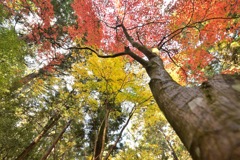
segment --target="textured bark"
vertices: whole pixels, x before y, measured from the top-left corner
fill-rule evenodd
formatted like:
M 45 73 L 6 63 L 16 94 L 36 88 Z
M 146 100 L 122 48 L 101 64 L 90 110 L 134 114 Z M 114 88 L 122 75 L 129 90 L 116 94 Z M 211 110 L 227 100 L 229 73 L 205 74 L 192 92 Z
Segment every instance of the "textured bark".
M 35 147 L 41 139 L 42 137 L 46 135 L 46 134 L 49 130 L 50 129 L 57 123 L 60 117 L 60 115 L 59 114 L 55 114 L 55 115 L 51 117 L 49 121 L 38 136 L 29 144 L 17 158 L 16 160 L 25 160 L 28 155 Z
M 159 107 L 182 141 L 192 156 L 196 160 L 235 160 L 240 159 L 240 83 L 240 76 L 219 75 L 197 87 L 193 87 L 189 88 L 180 86 L 175 82 L 172 79 L 165 70 L 161 59 L 157 56 L 150 59 L 149 64 L 146 68 L 147 72 L 151 79 L 149 84 L 154 97 Z
M 66 130 L 69 126 L 71 124 L 72 120 L 69 120 L 64 127 L 57 137 L 54 139 L 53 143 L 44 154 L 41 159 L 42 160 L 46 160 L 47 158 L 50 154 L 52 150 L 61 138 L 63 134 L 64 134 Z
M 123 32 L 127 40 L 131 43 L 133 47 L 137 49 L 145 55 L 148 59 L 147 64 L 143 63 L 137 58 L 133 58 L 144 66 L 151 80 L 149 84 L 154 97 L 159 107 L 190 153 L 195 160 L 236 160 L 240 159 L 240 81 L 240 76 L 219 75 L 208 81 L 203 83 L 200 87 L 195 87 L 189 88 L 178 85 L 169 75 L 164 68 L 163 63 L 159 56 L 153 53 L 144 46 L 135 41 L 129 34 L 127 29 L 122 25 Z M 161 50 L 164 43 L 160 43 L 158 49 Z

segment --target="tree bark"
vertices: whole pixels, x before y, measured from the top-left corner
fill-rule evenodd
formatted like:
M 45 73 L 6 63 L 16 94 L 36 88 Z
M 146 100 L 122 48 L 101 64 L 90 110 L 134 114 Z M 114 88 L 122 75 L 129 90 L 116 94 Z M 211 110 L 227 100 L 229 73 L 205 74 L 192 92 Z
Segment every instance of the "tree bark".
M 52 150 L 61 138 L 63 134 L 64 134 L 66 130 L 69 126 L 71 124 L 72 120 L 69 120 L 62 130 L 59 134 L 54 140 L 53 143 L 49 148 L 44 154 L 41 159 L 42 160 L 46 160 L 47 158 L 50 154 Z
M 28 155 L 35 147 L 41 139 L 42 137 L 46 135 L 46 134 L 49 130 L 50 129 L 55 125 L 61 116 L 59 115 L 61 114 L 54 114 L 56 115 L 52 116 L 48 122 L 44 127 L 40 134 L 26 147 L 23 151 L 16 159 L 17 160 L 25 160 Z
M 176 83 L 165 70 L 162 61 L 159 57 L 155 56 L 149 60 L 149 64 L 145 67 L 147 72 L 151 79 L 149 84 L 154 97 L 159 107 L 182 141 L 190 153 L 194 160 L 235 160 L 240 159 L 240 83 L 240 76 L 219 75 L 197 87 L 192 87 L 190 88 L 181 86 Z

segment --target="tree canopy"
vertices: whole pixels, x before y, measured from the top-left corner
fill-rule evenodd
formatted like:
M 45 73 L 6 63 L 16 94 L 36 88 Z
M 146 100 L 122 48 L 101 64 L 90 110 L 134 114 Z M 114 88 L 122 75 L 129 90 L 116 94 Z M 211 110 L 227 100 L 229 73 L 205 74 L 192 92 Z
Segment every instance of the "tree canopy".
M 91 51 L 100 56 L 110 56 L 127 55 L 133 58 L 147 56 L 143 54 L 137 44 L 144 44 L 148 49 L 155 48 L 159 49 L 159 54 L 164 61 L 166 68 L 175 73 L 174 77 L 177 77 L 178 82 L 183 84 L 188 83 L 198 83 L 206 80 L 206 68 L 211 68 L 215 65 L 220 65 L 221 70 L 211 70 L 212 72 L 216 71 L 228 73 L 234 73 L 239 71 L 238 63 L 239 59 L 238 55 L 239 41 L 238 31 L 239 27 L 239 8 L 238 1 L 224 0 L 226 1 L 193 1 L 195 0 L 181 1 L 134 1 L 129 2 L 112 0 L 110 1 L 64 1 L 64 5 L 59 5 L 62 1 L 48 1 L 44 2 L 32 1 L 15 1 L 11 2 L 6 0 L 3 5 L 16 20 L 16 25 L 22 26 L 25 29 L 20 31 L 23 39 L 31 43 L 37 45 L 38 53 L 38 61 L 48 60 L 49 67 L 44 68 L 50 70 L 54 65 L 58 65 L 63 58 L 62 54 L 59 48 L 66 50 L 65 54 L 73 49 L 86 49 Z M 216 52 L 216 46 L 220 46 L 225 44 L 229 46 L 229 53 L 225 52 L 225 56 L 221 54 L 221 46 Z M 135 54 L 127 53 L 124 47 L 128 46 Z M 229 55 L 230 65 L 223 65 Z M 29 19 L 36 19 L 30 22 Z M 77 45 L 73 42 L 77 41 Z
M 43 1 L 33 0 L 2 0 L 0 4 L 0 108 L 1 121 L 0 130 L 0 159 L 74 159 L 78 158 L 93 159 L 147 159 L 191 159 L 168 123 L 172 125 L 186 148 L 194 159 L 211 159 L 218 152 L 211 157 L 208 152 L 203 149 L 206 141 L 203 137 L 207 134 L 223 128 L 230 130 L 239 127 L 239 119 L 235 120 L 236 116 L 240 109 L 237 98 L 239 94 L 240 50 L 239 24 L 240 20 L 240 4 L 238 0 L 130 0 L 47 0 Z M 220 74 L 235 75 L 234 79 L 224 76 L 230 87 L 208 81 Z M 217 127 L 210 131 L 210 119 L 217 123 L 223 120 L 225 127 Z M 224 93 L 219 92 L 222 85 L 232 96 L 227 103 Z M 237 155 L 238 148 L 221 157 L 226 160 L 232 154 Z M 224 114 L 228 103 L 234 108 L 226 111 L 231 122 L 227 121 Z M 199 128 L 195 133 L 186 133 L 188 129 Z M 203 113 L 207 113 L 206 120 L 201 121 Z M 228 143 L 234 146 L 230 150 L 237 146 L 238 142 Z M 183 124 L 189 120 L 189 126 Z M 221 106 L 219 110 L 213 107 Z M 228 91 L 228 87 L 235 91 Z M 219 83 L 223 81 L 216 78 Z M 130 142 L 135 144 L 131 147 Z M 164 114 L 168 120 L 163 118 Z

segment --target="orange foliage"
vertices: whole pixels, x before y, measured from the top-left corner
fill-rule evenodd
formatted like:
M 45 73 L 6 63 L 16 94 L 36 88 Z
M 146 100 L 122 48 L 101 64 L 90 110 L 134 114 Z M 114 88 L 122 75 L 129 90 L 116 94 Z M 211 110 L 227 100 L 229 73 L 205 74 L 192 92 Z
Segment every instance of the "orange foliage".
M 181 65 L 186 71 L 192 71 L 188 78 L 195 78 L 196 81 L 204 81 L 205 79 L 204 73 L 202 69 L 210 63 L 213 58 L 213 56 L 207 52 L 208 48 L 215 45 L 215 44 L 223 39 L 229 41 L 233 40 L 229 35 L 237 30 L 239 26 L 239 22 L 233 18 L 240 15 L 240 6 L 238 1 L 232 0 L 207 0 L 203 1 L 187 0 L 180 0 L 175 4 L 173 12 L 170 18 L 169 29 L 169 33 L 178 33 L 171 35 L 172 42 L 177 42 L 180 47 L 181 51 L 175 58 Z
M 26 26 L 31 28 L 31 32 L 28 36 L 29 41 L 33 41 L 38 44 L 42 44 L 41 53 L 47 50 L 51 50 L 57 45 L 51 41 L 57 41 L 61 36 L 70 43 L 76 39 L 81 41 L 85 45 L 89 45 L 97 47 L 101 49 L 106 53 L 121 52 L 124 50 L 124 46 L 128 46 L 136 53 L 141 55 L 127 40 L 119 24 L 123 24 L 126 27 L 129 34 L 135 41 L 150 48 L 155 47 L 161 50 L 162 48 L 161 56 L 170 62 L 172 61 L 168 56 L 174 57 L 173 59 L 185 70 L 198 80 L 201 81 L 205 79 L 202 69 L 210 63 L 213 58 L 208 52 L 208 48 L 223 39 L 229 41 L 233 40 L 229 35 L 235 32 L 239 27 L 240 3 L 236 0 L 178 0 L 174 3 L 166 4 L 165 0 L 133 0 L 129 1 L 123 0 L 74 0 L 71 5 L 77 18 L 76 23 L 78 24 L 61 27 L 55 24 L 50 24 L 54 19 L 54 11 L 50 0 L 41 1 L 37 0 L 32 0 L 31 5 L 25 0 L 12 1 L 6 0 L 5 3 L 13 11 L 12 14 L 28 14 L 32 12 L 38 15 L 39 19 L 36 23 L 25 23 Z M 180 68 L 178 74 L 184 76 Z M 21 2 L 21 7 L 15 7 Z M 163 53 L 167 50 L 168 54 Z M 35 7 L 30 7 L 32 4 Z
M 94 12 L 91 0 L 74 0 L 73 4 L 72 2 L 72 7 L 74 10 L 77 17 L 77 26 L 69 26 L 68 28 L 68 32 L 72 39 L 76 39 L 75 38 L 84 40 L 85 45 L 89 45 L 100 46 L 100 44 L 102 37 L 102 25 L 98 19 L 95 12 Z
M 187 0 L 181 1 L 177 1 L 174 12 L 173 16 L 171 16 L 171 20 L 169 24 L 170 31 L 173 31 L 179 28 L 184 28 L 183 31 L 188 31 L 187 38 L 191 41 L 191 45 L 187 45 L 186 42 L 180 35 L 173 39 L 177 41 L 185 46 L 191 47 L 195 47 L 201 41 L 202 45 L 209 46 L 221 39 L 227 38 L 227 34 L 226 29 L 228 29 L 228 32 L 233 32 L 239 27 L 233 19 L 233 17 L 240 14 L 240 6 L 238 1 L 232 0 L 207 0 L 203 1 Z
M 164 34 L 164 30 L 167 22 L 167 16 L 162 15 L 161 7 L 163 2 L 161 0 L 156 1 L 152 1 L 142 0 L 144 1 L 134 0 L 129 1 L 121 0 L 111 0 L 107 1 L 107 3 L 103 0 L 96 0 L 92 3 L 94 3 L 94 9 L 97 14 L 103 25 L 103 33 L 102 48 L 114 52 L 123 51 L 123 47 L 130 44 L 125 37 L 121 28 L 116 28 L 116 26 L 122 23 L 128 30 L 128 31 L 134 39 L 134 40 L 147 46 L 152 47 L 156 45 L 156 40 L 161 38 Z
M 50 73 L 55 71 L 56 70 L 56 66 L 57 66 L 61 65 L 64 59 L 64 55 L 59 54 L 57 57 L 52 58 L 52 60 L 50 60 L 50 61 L 47 65 L 43 67 L 43 70 L 49 72 Z

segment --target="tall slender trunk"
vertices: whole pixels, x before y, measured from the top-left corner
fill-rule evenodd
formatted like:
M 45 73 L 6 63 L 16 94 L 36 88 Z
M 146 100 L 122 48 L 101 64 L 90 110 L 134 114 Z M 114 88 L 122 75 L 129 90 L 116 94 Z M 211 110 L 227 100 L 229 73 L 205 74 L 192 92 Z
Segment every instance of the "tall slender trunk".
M 64 134 L 66 130 L 69 126 L 71 124 L 72 120 L 69 120 L 64 127 L 57 137 L 54 139 L 53 143 L 49 148 L 44 154 L 41 159 L 42 160 L 46 160 L 47 158 L 50 154 L 52 150 L 61 138 L 63 134 Z
M 129 112 L 129 116 L 126 122 L 122 128 L 118 136 L 118 137 L 115 142 L 110 148 L 108 152 L 104 158 L 104 160 L 107 160 L 110 156 L 110 155 L 113 151 L 117 144 L 120 140 L 122 137 L 122 135 L 125 129 L 128 125 L 136 109 L 136 107 L 133 107 L 130 113 Z
M 26 84 L 27 84 L 33 80 L 41 75 L 41 73 L 39 72 L 33 72 L 35 73 L 31 73 L 21 78 L 20 80 L 16 80 L 10 88 L 9 90 L 11 91 L 11 94 L 14 94 L 16 90 L 22 87 L 25 87 L 26 89 Z
M 102 157 L 104 150 L 105 146 L 105 142 L 107 134 L 108 123 L 110 111 L 109 109 L 106 109 L 106 111 L 105 115 L 104 120 L 103 120 L 98 133 L 97 138 L 95 145 L 94 154 L 94 160 L 101 160 L 102 158 Z
M 171 143 L 168 139 L 168 138 L 165 134 L 163 130 L 160 128 L 159 129 L 160 133 L 163 135 L 166 142 L 171 151 L 171 153 L 174 158 L 174 160 L 179 160 L 179 159 Z
M 48 122 L 44 127 L 40 133 L 22 152 L 16 159 L 17 160 L 25 160 L 28 155 L 35 147 L 41 139 L 41 138 L 45 136 L 48 131 L 56 124 L 61 116 L 59 115 L 61 114 L 56 114 L 52 116 Z
M 71 57 L 71 53 L 68 54 L 63 57 L 62 56 L 64 55 L 61 55 L 57 56 L 45 66 L 42 68 L 41 68 L 36 72 L 31 73 L 21 78 L 19 81 L 15 82 L 15 83 L 10 89 L 11 92 L 13 92 L 19 88 L 23 87 L 24 86 L 28 83 L 39 77 L 43 75 L 48 75 L 53 73 L 52 71 L 48 71 L 47 68 L 49 67 L 53 67 L 53 63 L 55 67 L 56 66 L 61 66 L 62 68 L 63 64 L 67 64 L 66 63 L 69 59 Z
M 219 75 L 208 81 L 203 83 L 200 87 L 190 87 L 192 88 L 183 87 L 174 82 L 167 72 L 164 69 L 162 61 L 159 57 L 155 56 L 149 60 L 149 64 L 146 68 L 147 72 L 151 79 L 149 84 L 154 97 L 159 107 L 182 141 L 190 153 L 194 160 L 235 160 L 240 159 L 240 83 L 240 76 Z

